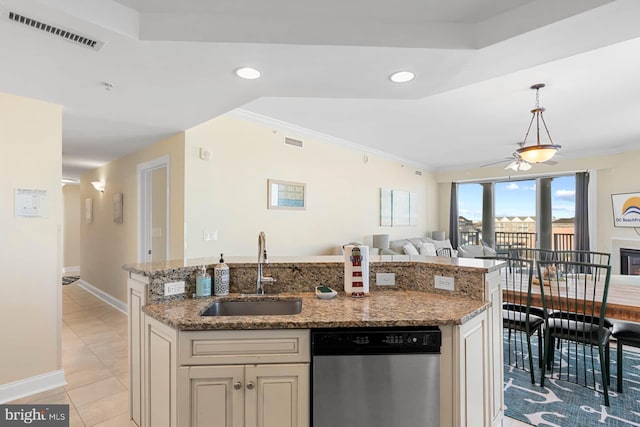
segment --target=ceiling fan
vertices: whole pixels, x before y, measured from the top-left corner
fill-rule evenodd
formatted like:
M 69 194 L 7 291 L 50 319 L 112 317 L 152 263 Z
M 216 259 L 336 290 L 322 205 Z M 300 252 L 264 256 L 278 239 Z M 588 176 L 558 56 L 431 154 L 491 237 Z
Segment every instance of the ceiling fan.
M 495 165 L 509 161 L 509 164 L 504 168 L 505 170 L 510 169 L 516 171 L 526 171 L 532 169 L 532 164 L 523 159 L 518 150 L 513 152 L 511 157 L 506 157 L 502 160 L 494 162 L 480 166 L 481 167 L 487 167 Z M 554 165 L 558 163 L 552 160 L 548 160 L 540 163 L 550 165 Z M 521 148 L 524 146 L 525 142 L 517 142 L 518 147 Z

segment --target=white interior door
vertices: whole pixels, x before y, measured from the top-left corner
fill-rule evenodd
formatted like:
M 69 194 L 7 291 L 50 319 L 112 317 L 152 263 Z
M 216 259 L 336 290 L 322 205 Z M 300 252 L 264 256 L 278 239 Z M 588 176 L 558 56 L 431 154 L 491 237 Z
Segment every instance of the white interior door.
M 138 231 L 139 241 L 138 258 L 139 262 L 156 262 L 168 260 L 170 256 L 170 226 L 169 159 L 167 155 L 138 165 L 139 212 Z

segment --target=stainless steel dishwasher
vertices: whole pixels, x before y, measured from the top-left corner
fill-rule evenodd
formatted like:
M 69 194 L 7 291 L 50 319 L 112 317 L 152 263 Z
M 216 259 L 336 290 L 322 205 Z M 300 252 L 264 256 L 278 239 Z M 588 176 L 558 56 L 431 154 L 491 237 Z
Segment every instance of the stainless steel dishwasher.
M 312 427 L 439 427 L 440 391 L 440 363 L 441 331 L 437 328 L 395 328 L 320 330 L 312 330 Z

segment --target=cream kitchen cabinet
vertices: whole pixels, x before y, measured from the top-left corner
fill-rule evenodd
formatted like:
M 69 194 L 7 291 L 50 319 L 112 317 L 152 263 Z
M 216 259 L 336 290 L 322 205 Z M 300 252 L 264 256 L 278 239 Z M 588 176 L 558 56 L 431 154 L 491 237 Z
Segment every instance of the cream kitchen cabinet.
M 309 371 L 309 330 L 178 331 L 145 315 L 144 342 L 144 395 L 145 399 L 143 419 L 147 427 L 197 427 L 202 426 L 247 427 L 305 427 L 309 425 L 309 394 L 310 390 Z
M 197 427 L 305 427 L 309 425 L 309 364 L 267 364 L 263 365 L 192 366 L 179 368 L 178 373 L 179 416 L 178 425 Z

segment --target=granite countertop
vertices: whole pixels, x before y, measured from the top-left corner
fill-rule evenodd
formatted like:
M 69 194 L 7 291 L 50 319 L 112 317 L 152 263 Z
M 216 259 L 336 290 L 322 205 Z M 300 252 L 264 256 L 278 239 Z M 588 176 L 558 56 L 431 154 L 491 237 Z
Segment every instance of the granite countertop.
M 341 327 L 383 327 L 460 325 L 487 309 L 490 303 L 457 296 L 414 291 L 377 291 L 364 298 L 354 299 L 341 292 L 333 300 L 319 300 L 314 293 L 287 293 L 279 294 L 278 298 L 302 298 L 302 312 L 296 315 L 260 316 L 202 316 L 198 314 L 217 300 L 225 299 L 230 300 L 244 299 L 238 294 L 233 294 L 227 297 L 213 297 L 202 299 L 191 299 L 147 305 L 142 309 L 145 313 L 155 319 L 179 330 L 267 329 L 295 329 Z
M 501 261 L 483 259 L 422 256 L 396 255 L 374 255 L 369 258 L 370 264 L 385 263 L 391 265 L 422 264 L 429 264 L 448 267 L 453 267 L 463 270 L 490 272 L 500 268 Z M 218 258 L 198 258 L 186 260 L 173 260 L 161 262 L 149 263 L 126 264 L 121 268 L 132 273 L 148 276 L 155 274 L 164 274 L 183 269 L 193 269 L 203 265 L 213 265 L 218 263 Z M 344 265 L 344 257 L 339 255 L 328 255 L 324 256 L 275 256 L 269 258 L 269 265 L 284 267 L 303 267 L 308 266 L 321 267 L 340 267 Z M 225 257 L 225 262 L 231 266 L 244 267 L 257 264 L 257 257 L 231 257 Z

